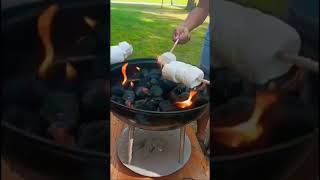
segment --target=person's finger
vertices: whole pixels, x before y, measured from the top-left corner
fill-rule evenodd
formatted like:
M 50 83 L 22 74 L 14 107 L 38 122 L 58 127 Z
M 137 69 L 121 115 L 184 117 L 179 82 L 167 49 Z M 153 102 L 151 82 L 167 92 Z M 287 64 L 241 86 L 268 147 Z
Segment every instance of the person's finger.
M 173 41 L 175 41 L 180 38 L 180 37 L 183 32 L 184 31 L 182 31 L 178 28 L 177 28 L 174 33 L 173 36 Z
M 172 40 L 175 41 L 176 41 L 177 38 L 178 40 L 179 35 L 177 31 L 177 29 L 175 29 L 172 34 Z
M 185 33 L 181 33 L 179 36 L 179 43 L 182 44 L 183 44 L 189 41 L 189 35 L 188 34 L 184 32 Z

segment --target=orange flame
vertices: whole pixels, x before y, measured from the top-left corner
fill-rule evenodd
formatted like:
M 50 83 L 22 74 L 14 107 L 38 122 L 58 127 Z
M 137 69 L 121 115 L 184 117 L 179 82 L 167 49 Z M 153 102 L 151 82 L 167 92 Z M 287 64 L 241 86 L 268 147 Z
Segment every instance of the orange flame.
M 257 92 L 255 105 L 253 113 L 248 121 L 237 125 L 232 127 L 213 128 L 213 133 L 216 138 L 214 138 L 227 146 L 234 147 L 234 148 L 246 144 L 253 142 L 260 138 L 263 133 L 263 127 L 260 122 L 261 117 L 265 110 L 272 104 L 277 101 L 277 97 L 276 94 L 268 92 L 264 92 L 262 93 L 258 93 Z
M 125 85 L 127 81 L 127 76 L 126 72 L 128 64 L 129 63 L 125 63 L 122 67 L 122 72 L 123 78 L 122 85 Z
M 41 64 L 38 71 L 39 77 L 43 79 L 45 78 L 48 72 L 48 71 L 53 64 L 54 53 L 54 49 L 51 38 L 51 26 L 54 16 L 58 10 L 58 6 L 56 5 L 52 5 L 47 9 L 39 16 L 38 23 L 38 27 L 39 35 L 45 49 L 45 53 L 46 57 L 45 58 Z M 70 63 L 66 63 L 66 70 L 65 75 L 66 73 L 66 78 L 70 80 L 76 77 L 77 73 L 75 69 Z
M 189 95 L 188 99 L 184 101 L 174 103 L 177 104 L 175 105 L 183 109 L 184 108 L 185 108 L 189 107 L 193 104 L 192 99 L 197 93 L 197 91 L 193 90 L 192 89 L 189 93 Z
M 45 58 L 41 64 L 38 71 L 38 74 L 40 78 L 45 78 L 49 68 L 53 65 L 54 50 L 50 36 L 51 32 L 51 26 L 54 16 L 58 10 L 58 5 L 51 5 L 39 16 L 38 21 L 38 30 L 40 38 L 45 49 L 45 53 L 46 57 Z

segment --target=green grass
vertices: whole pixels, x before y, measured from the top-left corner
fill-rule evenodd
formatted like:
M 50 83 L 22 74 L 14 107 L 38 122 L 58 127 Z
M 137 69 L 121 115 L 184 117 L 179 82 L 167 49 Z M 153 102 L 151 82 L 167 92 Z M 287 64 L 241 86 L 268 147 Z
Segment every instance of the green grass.
M 134 51 L 133 55 L 129 57 L 132 58 L 154 57 L 170 50 L 173 44 L 172 39 L 172 32 L 177 25 L 181 24 L 187 15 L 187 10 L 176 8 L 161 8 L 157 6 L 113 4 L 111 6 L 111 45 L 114 45 L 122 41 L 127 41 L 133 45 Z M 192 32 L 191 41 L 184 45 L 178 45 L 175 51 L 175 54 L 179 60 L 197 65 L 200 59 L 202 44 L 208 24 L 206 21 L 202 26 Z
M 139 2 L 154 3 L 162 3 L 162 0 L 115 0 L 113 1 L 130 2 Z M 176 5 L 187 5 L 187 0 L 173 0 L 173 4 Z M 171 0 L 163 0 L 163 3 L 166 4 L 171 4 Z

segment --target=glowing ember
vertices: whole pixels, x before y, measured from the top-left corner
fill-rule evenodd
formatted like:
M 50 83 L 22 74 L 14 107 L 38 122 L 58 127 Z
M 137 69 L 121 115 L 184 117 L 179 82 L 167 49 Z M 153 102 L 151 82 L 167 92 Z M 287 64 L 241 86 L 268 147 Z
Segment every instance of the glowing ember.
M 179 102 L 176 102 L 175 105 L 182 109 L 185 108 L 189 107 L 193 104 L 192 99 L 197 93 L 197 91 L 193 90 L 192 89 L 189 93 L 189 96 L 187 100 Z
M 123 78 L 122 85 L 125 85 L 127 81 L 127 76 L 126 72 L 128 64 L 129 63 L 125 63 L 122 67 L 122 72 Z
M 272 104 L 277 101 L 277 97 L 276 94 L 268 92 L 264 92 L 262 93 L 258 93 L 257 92 L 255 105 L 253 113 L 248 121 L 237 125 L 232 127 L 213 128 L 213 133 L 215 137 L 216 140 L 219 141 L 227 146 L 234 147 L 234 148 L 246 144 L 256 141 L 263 133 L 263 128 L 261 124 L 260 123 L 260 118 L 266 109 Z
M 132 89 L 134 86 L 134 84 L 131 80 L 130 85 Z
M 38 23 L 38 30 L 40 38 L 45 49 L 45 58 L 41 64 L 38 71 L 38 74 L 40 78 L 45 78 L 46 74 L 47 74 L 48 70 L 52 65 L 53 64 L 54 50 L 50 36 L 51 32 L 51 26 L 54 16 L 58 10 L 58 6 L 56 5 L 52 5 L 47 9 L 39 16 Z
M 97 22 L 94 20 L 87 16 L 85 16 L 84 19 L 84 20 L 93 30 L 96 26 Z
M 141 69 L 141 68 L 137 66 L 136 67 L 136 68 L 139 72 Z

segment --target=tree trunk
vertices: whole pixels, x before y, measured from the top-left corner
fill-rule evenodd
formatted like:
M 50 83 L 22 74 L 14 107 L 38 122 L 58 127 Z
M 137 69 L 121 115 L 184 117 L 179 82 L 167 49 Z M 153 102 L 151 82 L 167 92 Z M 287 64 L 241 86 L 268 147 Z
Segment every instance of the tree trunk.
M 186 8 L 189 12 L 190 11 L 194 8 L 196 7 L 196 1 L 194 0 L 188 0 Z

